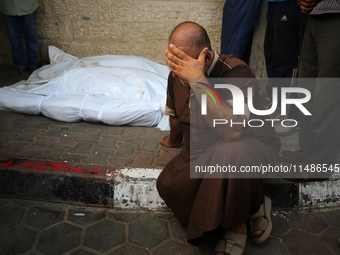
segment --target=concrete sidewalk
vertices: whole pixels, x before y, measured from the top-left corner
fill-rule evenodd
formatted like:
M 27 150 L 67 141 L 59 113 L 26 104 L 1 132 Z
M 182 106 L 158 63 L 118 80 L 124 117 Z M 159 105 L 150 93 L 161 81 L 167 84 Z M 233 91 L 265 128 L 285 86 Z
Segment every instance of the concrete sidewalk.
M 214 235 L 207 236 L 197 248 L 186 243 L 184 233 L 177 221 L 158 196 L 154 184 L 160 171 L 182 148 L 170 149 L 159 145 L 158 140 L 167 133 L 155 128 L 115 126 L 87 122 L 67 123 L 54 121 L 41 115 L 36 116 L 0 111 L 0 196 L 4 197 L 0 201 L 0 254 L 177 254 L 211 254 L 216 240 Z M 245 254 L 340 254 L 340 248 L 336 242 L 340 234 L 339 180 L 316 183 L 296 184 L 281 180 L 276 180 L 265 183 L 265 193 L 273 199 L 273 234 L 265 244 L 257 246 L 248 241 Z M 0 87 L 12 84 L 21 79 L 27 79 L 28 72 L 19 77 L 11 77 L 6 74 L 10 71 L 7 67 L 0 69 Z M 282 139 L 284 148 L 297 149 L 297 131 L 291 136 Z M 316 207 L 333 207 L 321 210 Z
M 212 255 L 217 239 L 215 234 L 208 235 L 196 246 L 189 245 L 185 240 L 185 233 L 171 212 L 119 210 L 88 207 L 24 200 L 1 198 L 0 203 L 0 254 L 58 255 L 62 254 L 83 255 L 97 254 L 124 255 L 145 255 L 149 254 L 156 255 Z M 340 236 L 340 208 L 300 211 L 272 211 L 273 231 L 267 241 L 260 245 L 254 245 L 248 238 L 245 253 L 250 255 L 263 254 L 273 255 L 340 254 L 340 247 L 337 240 Z

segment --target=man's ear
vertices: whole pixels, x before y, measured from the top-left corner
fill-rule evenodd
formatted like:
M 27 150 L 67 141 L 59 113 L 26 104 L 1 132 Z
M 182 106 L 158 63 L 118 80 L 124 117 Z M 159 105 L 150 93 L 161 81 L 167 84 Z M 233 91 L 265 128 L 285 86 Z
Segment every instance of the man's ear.
M 207 51 L 205 59 L 205 66 L 209 66 L 212 60 L 212 55 L 210 51 Z

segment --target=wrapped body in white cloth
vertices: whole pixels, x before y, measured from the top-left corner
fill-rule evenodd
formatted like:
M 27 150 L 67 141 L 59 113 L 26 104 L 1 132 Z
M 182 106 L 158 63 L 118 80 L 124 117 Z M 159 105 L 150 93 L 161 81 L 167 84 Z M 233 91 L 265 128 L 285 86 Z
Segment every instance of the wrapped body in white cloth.
M 169 72 L 168 67 L 142 57 L 113 55 L 87 57 L 79 59 L 49 45 L 49 52 L 51 64 L 36 70 L 27 80 L 0 89 L 0 110 L 13 111 L 29 114 L 43 114 L 48 117 L 59 121 L 72 122 L 83 120 L 88 121 L 101 122 L 111 125 L 157 126 L 162 130 L 169 130 L 168 118 L 164 114 L 167 80 Z

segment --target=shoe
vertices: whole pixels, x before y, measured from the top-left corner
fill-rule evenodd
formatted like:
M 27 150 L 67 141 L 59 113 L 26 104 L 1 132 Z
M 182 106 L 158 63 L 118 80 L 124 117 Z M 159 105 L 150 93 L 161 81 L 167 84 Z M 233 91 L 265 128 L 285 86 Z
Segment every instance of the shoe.
M 270 234 L 272 229 L 271 212 L 271 200 L 268 196 L 264 196 L 264 200 L 259 209 L 258 212 L 252 215 L 251 216 L 249 221 L 250 229 L 251 240 L 256 244 L 260 244 L 264 242 L 268 238 Z M 257 230 L 261 230 L 263 231 L 262 235 L 254 237 L 252 237 L 253 232 Z
M 244 249 L 246 244 L 247 236 L 246 234 L 237 234 L 228 230 L 224 230 L 221 237 L 217 243 L 216 248 L 215 246 L 214 254 L 217 252 L 223 252 L 232 255 L 241 255 L 244 253 Z
M 296 123 L 292 121 L 285 121 L 286 122 L 284 123 L 290 127 L 286 127 L 282 125 L 278 125 L 275 129 L 276 133 L 281 136 L 288 136 L 292 134 L 295 128 L 296 129 L 298 126 L 293 127 L 293 125 Z
M 18 76 L 22 74 L 24 70 L 23 68 L 18 67 L 14 69 L 10 74 L 12 76 Z

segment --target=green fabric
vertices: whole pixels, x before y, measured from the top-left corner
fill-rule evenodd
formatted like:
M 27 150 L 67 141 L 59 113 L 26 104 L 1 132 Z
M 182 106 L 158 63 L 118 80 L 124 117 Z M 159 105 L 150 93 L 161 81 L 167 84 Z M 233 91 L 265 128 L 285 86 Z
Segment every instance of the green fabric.
M 32 13 L 36 10 L 39 5 L 39 4 L 38 0 L 0 0 L 0 11 L 4 14 L 10 16 L 20 16 L 27 15 Z

